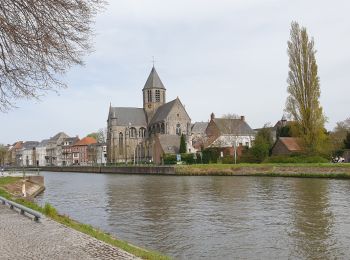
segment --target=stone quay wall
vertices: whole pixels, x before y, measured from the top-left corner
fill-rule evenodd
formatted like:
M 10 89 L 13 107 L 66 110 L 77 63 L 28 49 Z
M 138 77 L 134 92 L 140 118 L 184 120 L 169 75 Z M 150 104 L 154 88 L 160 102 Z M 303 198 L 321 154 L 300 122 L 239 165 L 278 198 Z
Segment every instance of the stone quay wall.
M 144 174 L 175 175 L 175 167 L 171 166 L 129 166 L 107 167 L 82 166 L 62 167 L 58 167 L 54 166 L 52 167 L 41 167 L 40 169 L 41 171 L 64 172 L 71 172 L 94 173 L 100 173 L 123 174 Z

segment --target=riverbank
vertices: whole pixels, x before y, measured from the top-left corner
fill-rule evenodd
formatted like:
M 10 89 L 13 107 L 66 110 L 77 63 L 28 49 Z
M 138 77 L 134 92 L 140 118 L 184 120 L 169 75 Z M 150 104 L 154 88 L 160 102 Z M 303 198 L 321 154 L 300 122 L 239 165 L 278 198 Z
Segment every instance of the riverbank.
M 235 165 L 229 164 L 209 164 L 207 165 L 180 165 L 175 167 L 175 171 L 176 175 L 205 176 L 211 175 L 216 176 L 260 176 L 283 177 L 297 177 L 320 178 L 350 178 L 350 164 L 239 164 Z
M 75 167 L 42 167 L 41 171 L 66 172 L 101 173 L 116 174 L 134 174 L 157 175 L 167 175 L 210 176 L 265 176 L 288 177 L 307 177 L 340 178 L 350 178 L 350 164 L 333 164 L 327 163 L 325 164 L 311 163 L 309 164 L 236 164 L 201 164 L 187 165 L 165 166 L 124 166 L 102 167 L 79 166 Z
M 156 252 L 146 250 L 130 244 L 125 241 L 117 239 L 112 236 L 92 227 L 92 226 L 80 223 L 76 221 L 65 215 L 60 215 L 51 205 L 47 204 L 43 207 L 41 207 L 31 201 L 20 198 L 13 196 L 10 192 L 6 190 L 8 186 L 17 183 L 21 179 L 13 177 L 4 177 L 0 179 L 0 196 L 4 197 L 15 202 L 37 211 L 43 214 L 48 218 L 73 230 L 78 231 L 96 239 L 96 241 L 101 241 L 117 248 L 125 251 L 135 256 L 139 257 L 143 259 L 157 259 L 161 260 L 170 258 L 162 255 Z M 99 258 L 102 259 L 110 259 L 108 258 Z M 129 257 L 124 259 L 130 259 Z M 11 240 L 9 241 L 16 242 Z

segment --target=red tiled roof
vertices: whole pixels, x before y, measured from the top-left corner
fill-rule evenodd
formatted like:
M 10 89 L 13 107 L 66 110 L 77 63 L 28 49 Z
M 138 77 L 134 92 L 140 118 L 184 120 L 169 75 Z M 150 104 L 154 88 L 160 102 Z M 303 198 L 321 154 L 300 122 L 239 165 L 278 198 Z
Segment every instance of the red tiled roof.
M 298 139 L 299 138 L 289 137 L 280 137 L 279 139 L 286 147 L 289 151 L 302 151 L 302 149 L 299 143 L 300 143 Z
M 15 143 L 12 149 L 21 149 L 23 145 L 23 141 L 19 141 Z
M 94 139 L 96 138 L 90 137 L 86 137 L 82 139 L 74 144 L 76 146 L 80 146 L 94 144 L 98 142 Z

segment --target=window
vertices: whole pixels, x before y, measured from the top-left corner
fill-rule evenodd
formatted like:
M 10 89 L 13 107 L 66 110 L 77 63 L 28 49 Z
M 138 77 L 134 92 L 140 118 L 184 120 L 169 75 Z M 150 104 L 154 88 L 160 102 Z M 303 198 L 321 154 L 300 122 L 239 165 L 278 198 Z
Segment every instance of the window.
M 246 142 L 245 144 L 248 148 L 249 146 L 249 142 Z
M 145 136 L 146 129 L 142 127 L 142 128 L 139 129 L 139 136 L 140 138 L 144 138 Z
M 151 90 L 149 90 L 147 91 L 148 95 L 148 102 L 152 102 L 152 94 Z
M 156 90 L 155 94 L 156 102 L 160 102 L 160 90 Z
M 136 128 L 132 127 L 131 129 L 130 127 L 130 138 L 136 138 L 137 137 L 137 133 Z
M 176 126 L 176 133 L 177 135 L 181 135 L 181 126 L 182 125 L 178 124 Z
M 120 132 L 119 135 L 119 154 L 122 155 L 123 153 L 123 133 Z

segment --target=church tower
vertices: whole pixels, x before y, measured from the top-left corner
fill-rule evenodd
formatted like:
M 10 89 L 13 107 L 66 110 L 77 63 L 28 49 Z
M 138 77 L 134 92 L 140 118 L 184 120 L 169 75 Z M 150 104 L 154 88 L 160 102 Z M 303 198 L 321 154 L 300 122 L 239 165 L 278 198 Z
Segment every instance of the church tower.
M 153 66 L 149 76 L 142 91 L 143 91 L 143 107 L 147 115 L 147 121 L 150 122 L 150 121 L 157 110 L 160 106 L 166 103 L 166 90 L 155 69 L 154 66 Z

